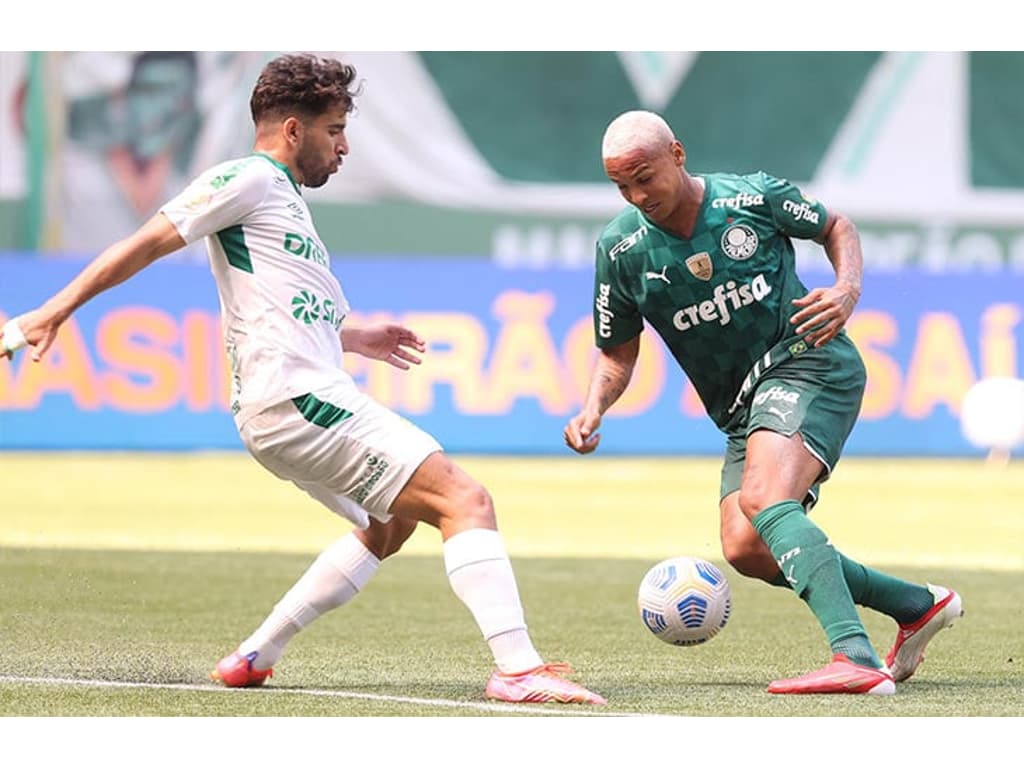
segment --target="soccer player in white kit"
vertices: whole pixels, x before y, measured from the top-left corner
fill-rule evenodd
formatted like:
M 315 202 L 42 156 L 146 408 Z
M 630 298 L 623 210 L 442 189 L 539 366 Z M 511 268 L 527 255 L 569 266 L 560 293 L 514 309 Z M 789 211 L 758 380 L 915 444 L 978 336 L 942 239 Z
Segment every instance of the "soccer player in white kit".
M 323 551 L 250 637 L 217 664 L 211 677 L 233 687 L 263 685 L 290 639 L 324 613 L 349 601 L 365 586 L 384 558 L 396 553 L 421 520 L 441 530 L 445 566 L 453 591 L 469 608 L 491 650 L 497 667 L 484 687 L 487 698 L 516 702 L 606 703 L 602 697 L 567 679 L 568 665 L 545 663 L 530 641 L 515 579 L 487 490 L 452 462 L 432 437 L 359 391 L 343 367 L 343 350 L 406 368 L 419 362 L 426 343 L 411 330 L 392 324 L 359 328 L 344 325 L 349 306 L 301 193 L 301 187 L 320 187 L 339 169 L 349 148 L 345 130 L 354 102 L 354 67 L 311 55 L 285 55 L 268 62 L 254 88 L 250 103 L 256 134 L 253 155 L 219 164 L 203 174 L 132 235 L 106 249 L 71 282 L 40 307 L 12 319 L 0 334 L 0 355 L 10 357 L 17 348 L 27 345 L 38 362 L 52 344 L 62 323 L 90 298 L 124 281 L 159 258 L 204 237 L 218 289 L 224 338 L 232 373 L 231 407 L 243 443 L 258 462 L 278 477 L 289 480 L 356 527 Z

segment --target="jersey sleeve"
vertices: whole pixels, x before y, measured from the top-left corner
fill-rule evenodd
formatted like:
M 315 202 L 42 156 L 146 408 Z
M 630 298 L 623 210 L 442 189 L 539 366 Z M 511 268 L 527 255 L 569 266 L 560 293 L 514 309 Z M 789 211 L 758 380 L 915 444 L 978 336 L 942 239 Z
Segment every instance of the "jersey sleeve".
M 770 208 L 776 227 L 785 235 L 801 239 L 812 239 L 818 236 L 824 228 L 827 217 L 827 210 L 824 205 L 804 193 L 795 185 L 786 180 L 778 178 L 762 173 L 765 191 L 765 198 Z
M 607 348 L 617 346 L 630 340 L 640 334 L 643 329 L 643 318 L 623 283 L 615 262 L 601 242 L 597 244 L 594 289 L 593 318 L 596 347 Z
M 257 208 L 265 197 L 272 181 L 271 175 L 263 172 L 260 163 L 242 161 L 235 165 L 220 165 L 201 175 L 161 208 L 161 212 L 170 220 L 187 244 L 241 223 L 245 217 Z

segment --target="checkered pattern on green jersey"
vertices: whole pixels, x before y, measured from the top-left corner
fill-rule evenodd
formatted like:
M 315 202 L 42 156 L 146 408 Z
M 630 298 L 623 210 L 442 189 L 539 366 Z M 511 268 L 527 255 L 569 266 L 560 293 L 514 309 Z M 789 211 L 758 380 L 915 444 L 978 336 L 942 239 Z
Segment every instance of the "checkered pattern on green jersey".
M 645 218 L 640 210 L 630 205 L 605 227 L 597 243 L 594 307 L 594 330 L 598 347 L 613 347 L 640 334 L 644 319 L 658 333 L 693 384 L 713 421 L 721 428 L 728 422 L 730 409 L 748 373 L 772 348 L 796 342 L 787 319 L 796 311 L 790 301 L 808 292 L 796 274 L 792 237 L 810 239 L 822 232 L 828 212 L 790 183 L 763 173 L 746 175 L 704 174 L 705 192 L 692 236 L 686 240 L 662 230 Z

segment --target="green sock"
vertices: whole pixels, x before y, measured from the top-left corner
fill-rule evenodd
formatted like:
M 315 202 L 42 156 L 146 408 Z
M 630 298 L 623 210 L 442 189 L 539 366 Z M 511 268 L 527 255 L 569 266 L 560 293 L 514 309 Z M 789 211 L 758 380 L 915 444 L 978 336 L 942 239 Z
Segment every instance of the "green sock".
M 889 616 L 901 624 L 909 624 L 923 616 L 934 604 L 934 595 L 924 586 L 914 584 L 888 575 L 860 564 L 839 553 L 843 574 L 854 602 Z
M 839 556 L 829 543 L 826 536 L 804 513 L 803 507 L 796 500 L 789 500 L 767 507 L 753 518 L 752 523 L 769 548 L 794 591 L 805 601 L 820 623 L 834 653 L 843 653 L 856 663 L 881 669 L 882 664 L 869 641 L 846 582 Z
M 934 597 L 927 587 L 907 582 L 859 564 L 841 553 L 837 552 L 842 568 L 844 578 L 855 603 L 880 612 L 889 616 L 901 624 L 909 624 L 923 616 L 934 604 Z M 781 571 L 769 583 L 774 586 L 787 588 L 791 586 Z

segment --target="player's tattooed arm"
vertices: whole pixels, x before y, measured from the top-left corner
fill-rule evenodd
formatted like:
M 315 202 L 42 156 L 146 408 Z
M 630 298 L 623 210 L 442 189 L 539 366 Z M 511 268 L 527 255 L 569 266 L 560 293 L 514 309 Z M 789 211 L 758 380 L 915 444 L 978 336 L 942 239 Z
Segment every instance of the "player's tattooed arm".
M 615 403 L 625 390 L 630 380 L 638 356 L 640 337 L 638 336 L 622 344 L 601 350 L 595 365 L 586 399 L 582 410 L 568 422 L 563 432 L 564 439 L 567 446 L 579 453 L 588 453 L 595 450 L 600 440 L 599 428 L 603 414 Z
M 804 335 L 807 342 L 819 347 L 835 337 L 844 326 L 853 312 L 861 293 L 863 258 L 859 234 L 853 222 L 842 214 L 830 212 L 825 226 L 816 241 L 823 245 L 827 256 L 836 274 L 835 284 L 828 288 L 816 288 L 803 297 L 792 302 L 799 310 L 789 320 L 796 327 L 796 333 Z
M 602 415 L 613 405 L 624 392 L 631 378 L 639 352 L 640 337 L 638 336 L 620 345 L 601 350 L 593 375 L 586 405 L 596 409 Z

